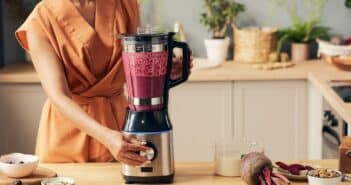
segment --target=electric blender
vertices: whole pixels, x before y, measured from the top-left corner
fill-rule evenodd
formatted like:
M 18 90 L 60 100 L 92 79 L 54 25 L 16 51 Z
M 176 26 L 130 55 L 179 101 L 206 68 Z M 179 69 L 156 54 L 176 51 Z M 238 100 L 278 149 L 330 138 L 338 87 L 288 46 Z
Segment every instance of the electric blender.
M 147 152 L 139 152 L 138 154 L 148 158 L 152 163 L 136 167 L 124 164 L 122 164 L 122 174 L 125 180 L 126 184 L 141 183 L 172 183 L 175 171 L 174 166 L 173 143 L 172 125 L 168 113 L 168 109 L 169 89 L 187 81 L 189 74 L 190 51 L 187 44 L 179 42 L 173 40 L 174 33 L 170 32 L 168 33 L 156 32 L 149 27 L 144 29 L 139 29 L 138 33 L 134 34 L 127 34 L 118 36 L 123 40 L 123 65 L 127 84 L 128 100 L 129 104 L 125 119 L 124 134 L 134 136 L 139 140 L 146 143 L 146 146 L 151 149 Z M 170 76 L 172 68 L 173 48 L 181 48 L 183 55 L 182 66 L 183 64 L 182 75 L 179 79 L 171 79 Z

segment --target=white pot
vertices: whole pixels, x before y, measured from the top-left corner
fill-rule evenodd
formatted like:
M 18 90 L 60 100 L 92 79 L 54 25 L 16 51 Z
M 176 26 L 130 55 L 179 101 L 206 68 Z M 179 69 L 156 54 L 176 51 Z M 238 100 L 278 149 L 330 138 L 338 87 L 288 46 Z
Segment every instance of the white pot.
M 231 40 L 227 37 L 224 39 L 207 39 L 206 38 L 205 43 L 207 54 L 208 60 L 213 63 L 218 64 L 219 64 L 225 61 L 227 57 L 228 49 L 230 41 Z

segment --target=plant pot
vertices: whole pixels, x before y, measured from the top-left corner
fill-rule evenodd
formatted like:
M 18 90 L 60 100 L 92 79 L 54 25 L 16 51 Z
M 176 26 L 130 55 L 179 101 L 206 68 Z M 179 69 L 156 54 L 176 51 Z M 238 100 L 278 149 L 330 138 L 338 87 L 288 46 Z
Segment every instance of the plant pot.
M 298 62 L 300 62 L 308 60 L 310 57 L 310 45 L 306 43 L 292 43 L 291 52 L 291 56 L 293 61 Z
M 218 65 L 225 61 L 227 57 L 228 49 L 230 43 L 230 39 L 227 37 L 223 39 L 207 39 L 206 38 L 205 43 L 207 54 L 208 60 L 213 63 L 218 64 Z

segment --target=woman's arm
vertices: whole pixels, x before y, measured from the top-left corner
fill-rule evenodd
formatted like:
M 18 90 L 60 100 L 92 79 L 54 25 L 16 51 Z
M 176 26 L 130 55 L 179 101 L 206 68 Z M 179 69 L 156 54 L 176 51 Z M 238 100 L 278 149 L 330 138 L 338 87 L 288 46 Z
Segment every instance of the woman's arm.
M 90 116 L 76 103 L 71 98 L 71 93 L 67 83 L 62 64 L 48 40 L 40 37 L 33 33 L 27 32 L 27 38 L 30 52 L 36 70 L 43 87 L 50 100 L 53 104 L 62 114 L 73 122 L 77 128 L 99 141 L 106 146 L 117 160 L 132 165 L 140 165 L 148 161 L 147 159 L 135 154 L 135 151 L 146 151 L 148 148 L 144 146 L 134 138 L 125 137 L 121 132 L 115 131 L 103 126 Z

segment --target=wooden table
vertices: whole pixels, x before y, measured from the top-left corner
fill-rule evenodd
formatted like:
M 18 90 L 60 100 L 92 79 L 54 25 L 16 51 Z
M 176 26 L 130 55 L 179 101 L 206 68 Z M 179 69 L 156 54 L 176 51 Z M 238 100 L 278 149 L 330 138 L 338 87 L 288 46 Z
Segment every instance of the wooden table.
M 77 185 L 116 185 L 123 184 L 123 180 L 120 174 L 120 164 L 116 163 L 98 163 L 94 164 L 42 164 L 42 166 L 47 167 L 56 171 L 59 176 L 67 176 L 71 177 L 75 179 Z M 240 178 L 213 176 L 213 164 L 209 163 L 180 163 L 176 165 L 176 175 L 174 184 L 185 185 L 214 185 L 218 184 L 225 185 L 246 185 Z M 326 168 L 337 168 L 337 160 L 324 160 L 322 161 L 312 161 L 307 163 L 313 165 L 319 165 Z M 308 184 L 306 183 L 291 183 L 294 184 Z M 306 163 L 302 161 L 297 161 L 302 163 Z M 347 184 L 351 185 L 351 183 L 342 183 Z

